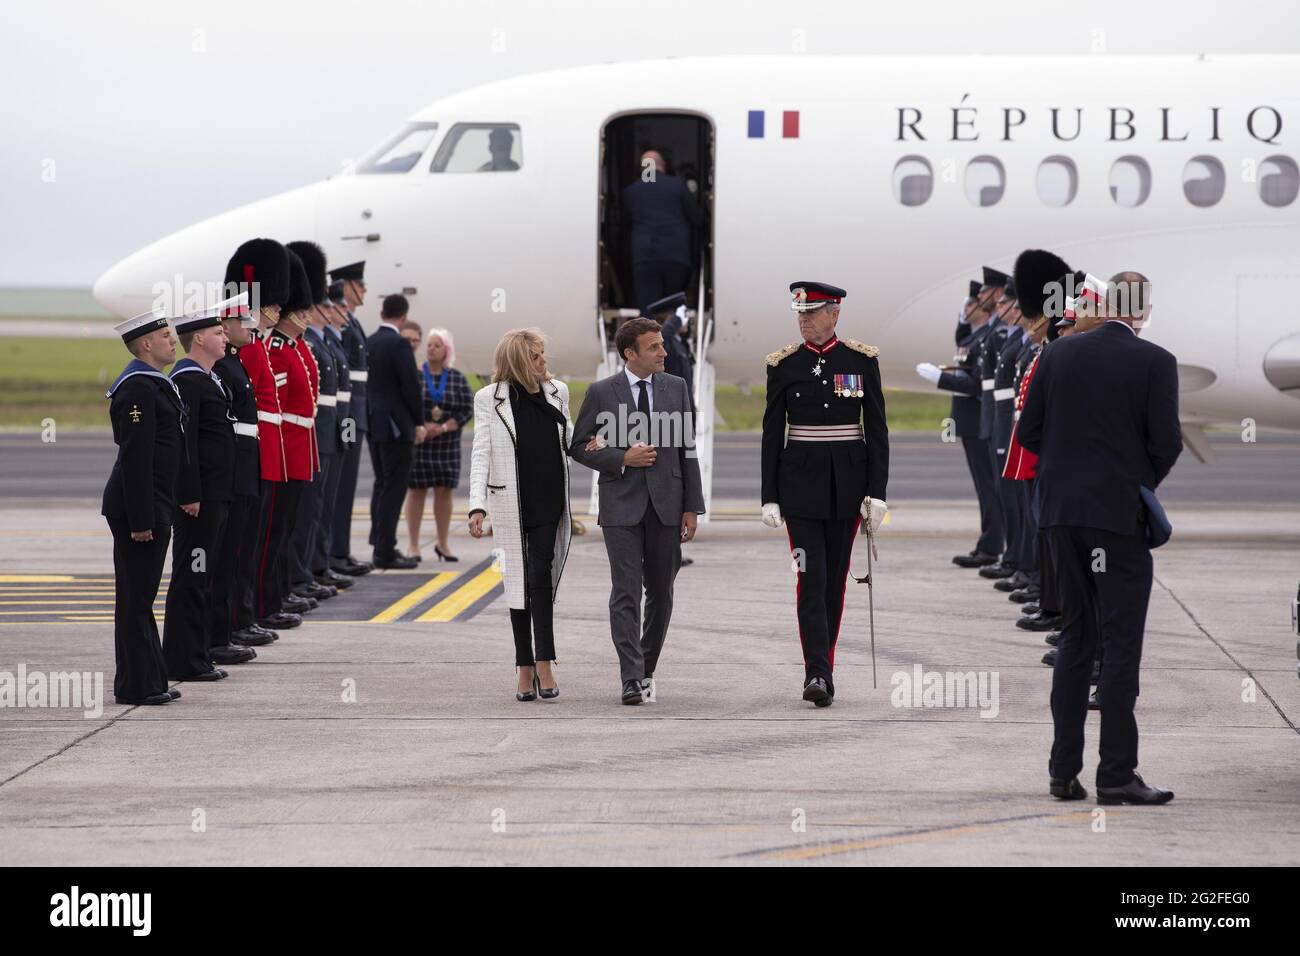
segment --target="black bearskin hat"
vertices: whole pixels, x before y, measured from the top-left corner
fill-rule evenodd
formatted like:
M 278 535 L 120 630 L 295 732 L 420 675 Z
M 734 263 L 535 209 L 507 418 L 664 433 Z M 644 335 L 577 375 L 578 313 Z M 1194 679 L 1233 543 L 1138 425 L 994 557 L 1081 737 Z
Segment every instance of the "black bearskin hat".
M 321 304 L 327 300 L 326 256 L 318 244 L 308 241 L 295 241 L 287 244 L 287 248 L 299 257 L 305 269 L 309 282 L 313 304 Z
M 1022 313 L 1027 318 L 1035 319 L 1043 316 L 1044 308 L 1053 291 L 1053 286 L 1059 286 L 1065 276 L 1071 272 L 1070 268 L 1059 256 L 1044 250 L 1030 249 L 1022 252 L 1015 262 L 1013 280 L 1017 292 Z
M 282 307 L 282 313 L 302 312 L 311 309 L 313 302 L 311 287 L 307 272 L 301 259 L 296 253 L 288 250 L 290 278 L 290 292 Z
M 275 240 L 264 238 L 256 238 L 248 241 L 239 246 L 227 264 L 224 282 L 228 295 L 237 295 L 244 291 L 250 292 L 250 306 L 255 297 L 259 306 L 283 305 L 289 296 L 290 288 L 289 256 L 285 247 Z M 257 284 L 257 296 L 253 296 L 253 290 L 246 287 L 253 283 Z

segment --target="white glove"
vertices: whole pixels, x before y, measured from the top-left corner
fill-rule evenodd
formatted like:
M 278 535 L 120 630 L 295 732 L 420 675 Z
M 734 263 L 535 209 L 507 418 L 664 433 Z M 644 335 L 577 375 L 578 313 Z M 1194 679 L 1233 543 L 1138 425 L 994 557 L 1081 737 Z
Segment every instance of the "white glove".
M 885 501 L 868 497 L 863 500 L 860 509 L 861 516 L 867 524 L 870 532 L 878 531 L 888 511 L 888 507 Z
M 761 517 L 762 522 L 767 526 L 774 529 L 780 527 L 783 522 L 779 504 L 775 503 L 764 503 L 762 506 Z
M 941 371 L 936 365 L 929 363 L 919 363 L 916 367 L 916 371 L 919 376 L 932 383 L 937 384 L 941 375 Z

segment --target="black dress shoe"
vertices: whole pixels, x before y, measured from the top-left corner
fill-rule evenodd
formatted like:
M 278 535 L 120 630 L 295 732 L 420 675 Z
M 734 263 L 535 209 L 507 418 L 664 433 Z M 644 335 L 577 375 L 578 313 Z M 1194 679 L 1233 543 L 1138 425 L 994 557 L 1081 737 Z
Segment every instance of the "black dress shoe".
M 336 572 L 331 569 L 328 569 L 315 575 L 317 583 L 327 586 L 333 587 L 339 590 L 344 590 L 352 586 L 355 583 L 352 577 Z
M 349 557 L 345 559 L 333 559 L 330 564 L 330 569 L 338 573 L 351 577 L 363 576 L 373 570 L 373 566 L 368 562 L 361 562 Z
M 997 563 L 998 556 L 973 550 L 967 554 L 956 555 L 952 559 L 953 564 L 966 568 L 980 568 Z
M 174 699 L 170 693 L 165 692 L 157 694 L 149 695 L 143 698 L 126 698 L 115 695 L 115 702 L 120 705 L 135 706 L 154 706 L 169 703 Z
M 1008 595 L 1008 600 L 1019 604 L 1026 605 L 1037 600 L 1040 595 L 1039 589 L 1030 585 L 1025 587 L 1014 590 Z
M 261 619 L 257 622 L 259 627 L 269 630 L 291 629 L 302 625 L 302 618 L 299 614 L 282 611 Z
M 214 664 L 227 665 L 240 664 L 250 662 L 256 658 L 256 651 L 247 646 L 231 645 L 210 647 L 209 655 Z
M 1059 645 L 1061 634 L 1060 632 L 1050 632 L 1045 637 L 1045 642 L 1054 647 Z
M 680 564 L 681 567 L 691 566 L 694 562 L 693 558 L 687 557 L 682 557 Z
M 310 600 L 322 601 L 327 600 L 337 595 L 337 589 L 332 587 L 319 584 L 313 582 L 294 588 L 292 593 L 299 597 Z
M 1098 691 L 1095 687 L 1091 692 L 1088 699 L 1088 709 L 1094 711 L 1101 711 L 1098 695 Z
M 180 699 L 182 695 L 182 691 L 178 688 L 169 688 L 167 693 L 171 698 L 173 700 Z
M 284 610 L 290 613 L 302 615 L 316 608 L 318 605 L 314 599 L 301 597 L 296 594 L 290 594 L 285 597 L 282 603 Z
M 224 669 L 215 667 L 207 671 L 180 679 L 188 681 L 211 682 L 221 680 L 226 678 L 228 674 Z
M 231 633 L 230 638 L 231 645 L 247 647 L 262 646 L 272 643 L 276 638 L 273 632 L 260 629 L 246 628 Z
M 1025 603 L 1022 607 L 1022 615 L 1028 616 L 1040 613 L 1041 607 L 1036 597 L 1034 600 Z
M 1018 570 L 1009 577 L 996 581 L 994 585 L 995 589 L 1002 592 L 1013 592 L 1025 587 L 1029 584 L 1029 576 L 1022 571 Z
M 407 570 L 416 568 L 419 563 L 417 559 L 404 555 L 399 552 L 395 552 L 392 556 L 385 558 L 376 554 L 374 564 L 375 568 L 390 570 Z
M 1158 805 L 1165 804 L 1174 798 L 1174 792 L 1148 786 L 1139 775 L 1135 774 L 1133 780 L 1122 787 L 1097 787 L 1097 798 L 1099 804 Z
M 1054 667 L 1056 663 L 1058 655 L 1058 650 L 1056 647 L 1052 647 L 1042 657 L 1041 662 L 1045 665 L 1052 667 Z
M 1036 615 L 1025 615 L 1016 621 L 1016 626 L 1022 629 L 1039 632 L 1060 630 L 1064 622 L 1059 614 L 1045 615 L 1041 612 Z
M 272 643 L 279 639 L 279 635 L 273 630 L 264 627 L 258 624 L 251 624 L 248 630 L 255 634 L 260 634 L 261 636 L 268 637 Z
M 1087 799 L 1088 793 L 1076 776 L 1067 780 L 1056 778 L 1049 778 L 1049 791 L 1052 796 L 1064 800 L 1080 800 Z
M 813 677 L 806 682 L 802 696 L 803 700 L 812 702 L 819 707 L 829 707 L 833 700 L 833 695 L 826 680 L 820 677 Z
M 999 562 L 994 564 L 985 566 L 980 568 L 978 573 L 983 577 L 987 579 L 1003 579 L 1012 577 L 1018 571 L 1014 567 L 1010 567 Z
M 643 703 L 645 692 L 641 682 L 637 680 L 628 680 L 623 683 L 622 687 L 621 700 L 624 705 L 638 705 Z

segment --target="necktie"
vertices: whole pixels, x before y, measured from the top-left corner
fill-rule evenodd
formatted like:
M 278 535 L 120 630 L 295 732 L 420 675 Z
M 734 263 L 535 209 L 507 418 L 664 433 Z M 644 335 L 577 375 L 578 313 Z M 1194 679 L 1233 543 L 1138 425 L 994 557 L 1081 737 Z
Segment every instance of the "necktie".
M 639 394 L 637 402 L 637 408 L 639 413 L 649 416 L 650 410 L 647 387 L 647 380 L 642 380 L 638 382 L 639 390 Z

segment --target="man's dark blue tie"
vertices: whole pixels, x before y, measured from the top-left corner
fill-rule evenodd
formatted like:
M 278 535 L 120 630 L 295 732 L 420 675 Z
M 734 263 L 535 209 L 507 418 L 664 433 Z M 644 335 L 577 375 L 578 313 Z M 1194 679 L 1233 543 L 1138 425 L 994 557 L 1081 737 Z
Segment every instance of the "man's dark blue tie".
M 650 413 L 650 408 L 647 388 L 648 380 L 641 380 L 638 382 L 639 390 L 639 395 L 637 401 L 637 410 L 648 417 Z

